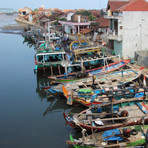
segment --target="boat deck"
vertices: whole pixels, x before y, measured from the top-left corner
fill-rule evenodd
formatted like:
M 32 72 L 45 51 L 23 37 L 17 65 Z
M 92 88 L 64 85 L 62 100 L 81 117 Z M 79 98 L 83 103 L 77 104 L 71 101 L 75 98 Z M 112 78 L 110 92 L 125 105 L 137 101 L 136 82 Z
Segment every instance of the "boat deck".
M 93 85 L 93 80 L 92 78 L 88 78 L 80 80 L 75 81 L 70 83 L 69 82 L 67 86 L 64 87 L 69 91 L 71 91 L 72 88 L 73 90 L 78 91 L 80 89 L 89 89 L 91 90 L 100 89 L 112 87 L 120 85 L 133 80 L 139 76 L 138 71 L 136 74 L 134 71 L 130 70 L 128 71 L 124 71 L 123 73 L 121 72 L 117 72 L 112 74 L 108 74 L 103 76 L 96 76 L 96 80 L 94 80 L 94 84 Z
M 127 146 L 127 144 L 132 143 L 132 142 L 144 139 L 144 136 L 142 132 L 140 131 L 142 130 L 139 130 L 143 127 L 140 126 L 140 129 L 137 131 L 139 132 L 135 135 L 132 135 L 131 133 L 130 137 L 126 137 L 126 138 L 123 136 L 124 137 L 122 141 L 121 142 L 115 141 L 106 141 L 106 144 L 105 143 L 102 137 L 103 132 L 98 133 L 94 133 L 91 135 L 87 136 L 83 138 L 79 138 L 79 141 L 82 142 L 84 143 L 82 144 L 92 144 L 96 146 L 101 147 L 103 146 L 104 147 L 113 146 Z M 123 128 L 122 128 L 120 129 L 119 129 L 122 135 L 123 135 Z M 133 128 L 131 127 L 126 127 L 129 128 L 131 131 L 132 129 Z M 133 127 L 134 128 L 136 129 L 136 125 L 135 127 Z M 104 146 L 102 144 L 105 144 Z
M 91 125 L 96 127 L 102 126 L 97 124 L 97 121 L 101 121 L 103 124 L 103 126 L 108 126 L 116 124 L 127 123 L 132 122 L 134 121 L 135 123 L 138 119 L 139 120 L 146 115 L 147 111 L 148 110 L 143 109 L 142 103 L 139 103 L 139 105 L 135 104 L 136 105 L 125 106 L 119 110 L 121 111 L 117 113 L 104 113 L 106 112 L 100 113 L 91 113 L 91 111 L 88 112 L 84 114 L 82 114 L 78 116 L 74 116 L 74 119 L 77 120 L 77 124 L 78 122 L 86 125 Z M 128 116 L 121 116 L 120 112 L 125 111 L 125 109 L 128 113 Z M 148 104 L 144 104 L 147 106 L 148 106 Z

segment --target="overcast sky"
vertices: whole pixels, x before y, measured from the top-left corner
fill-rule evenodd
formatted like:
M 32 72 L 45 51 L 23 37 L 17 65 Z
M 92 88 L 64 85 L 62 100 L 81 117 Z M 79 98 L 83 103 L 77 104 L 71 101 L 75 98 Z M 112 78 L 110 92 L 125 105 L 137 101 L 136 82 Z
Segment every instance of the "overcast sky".
M 0 8 L 13 8 L 17 10 L 20 8 L 22 8 L 26 6 L 31 7 L 29 8 L 34 9 L 39 7 L 44 4 L 45 8 L 51 8 L 68 9 L 82 9 L 80 8 L 89 9 L 97 9 L 106 8 L 108 0 L 0 0 Z

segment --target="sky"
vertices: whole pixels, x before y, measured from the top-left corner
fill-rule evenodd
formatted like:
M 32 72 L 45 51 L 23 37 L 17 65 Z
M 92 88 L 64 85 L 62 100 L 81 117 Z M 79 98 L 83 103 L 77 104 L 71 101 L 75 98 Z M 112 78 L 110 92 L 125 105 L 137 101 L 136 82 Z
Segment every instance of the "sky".
M 0 0 L 0 8 L 12 8 L 16 10 L 18 10 L 20 8 L 26 7 L 26 6 L 34 10 L 36 8 L 38 8 L 42 6 L 40 5 L 44 5 L 45 8 L 51 8 L 68 9 L 97 9 L 106 8 L 108 0 Z

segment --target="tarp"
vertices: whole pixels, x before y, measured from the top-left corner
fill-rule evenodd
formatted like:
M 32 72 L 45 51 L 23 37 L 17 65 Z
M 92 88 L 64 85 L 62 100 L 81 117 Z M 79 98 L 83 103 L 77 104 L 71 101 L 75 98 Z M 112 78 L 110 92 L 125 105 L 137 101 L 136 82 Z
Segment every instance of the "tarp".
M 89 89 L 81 89 L 77 92 L 82 93 L 91 93 L 93 91 Z
M 121 134 L 122 133 L 118 130 L 120 129 L 114 129 L 112 130 L 108 130 L 104 132 L 102 136 L 105 142 L 106 141 L 122 141 L 123 139 L 123 138 L 117 135 Z

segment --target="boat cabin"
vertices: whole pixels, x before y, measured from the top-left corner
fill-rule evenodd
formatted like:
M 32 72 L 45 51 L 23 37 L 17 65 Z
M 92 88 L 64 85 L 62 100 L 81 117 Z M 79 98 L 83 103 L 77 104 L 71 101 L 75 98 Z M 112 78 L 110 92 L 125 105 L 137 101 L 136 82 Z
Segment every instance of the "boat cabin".
M 55 52 L 53 53 L 39 53 L 35 55 L 36 60 L 36 64 L 39 65 L 47 65 L 62 64 L 60 63 L 64 60 L 66 60 L 65 53 L 66 52 Z

